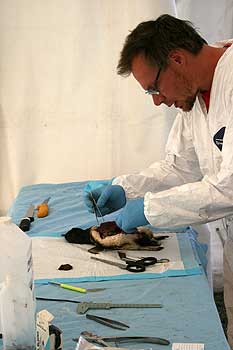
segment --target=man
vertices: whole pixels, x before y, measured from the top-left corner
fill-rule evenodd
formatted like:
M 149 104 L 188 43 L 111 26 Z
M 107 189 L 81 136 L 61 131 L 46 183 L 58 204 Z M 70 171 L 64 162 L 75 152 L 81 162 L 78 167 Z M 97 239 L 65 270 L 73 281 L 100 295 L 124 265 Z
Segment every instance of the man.
M 117 224 L 126 232 L 131 232 L 136 227 L 149 223 L 158 228 L 171 228 L 187 225 L 205 223 L 224 217 L 233 218 L 233 153 L 232 149 L 233 133 L 233 47 L 230 42 L 209 46 L 193 27 L 190 22 L 180 20 L 169 15 L 162 15 L 157 20 L 140 23 L 127 37 L 120 58 L 118 66 L 118 73 L 123 76 L 133 75 L 146 93 L 151 96 L 155 105 L 165 104 L 169 107 L 173 105 L 180 109 L 171 130 L 166 147 L 166 156 L 164 161 L 154 163 L 148 168 L 136 174 L 123 175 L 114 179 L 112 185 L 96 189 L 92 192 L 99 207 L 105 214 L 123 207 L 116 220 Z M 228 341 L 233 349 L 233 225 L 229 219 L 229 236 L 224 249 L 224 293 L 228 319 Z M 91 209 L 91 204 L 86 196 L 86 203 Z

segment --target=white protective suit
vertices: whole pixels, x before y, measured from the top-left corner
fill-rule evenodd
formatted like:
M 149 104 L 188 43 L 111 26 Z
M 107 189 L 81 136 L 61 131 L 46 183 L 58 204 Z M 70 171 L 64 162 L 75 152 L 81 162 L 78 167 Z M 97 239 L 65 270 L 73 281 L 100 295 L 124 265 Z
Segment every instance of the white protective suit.
M 233 223 L 231 214 L 233 218 L 233 45 L 227 49 L 218 62 L 215 71 L 212 84 L 209 109 L 208 114 L 204 102 L 201 96 L 197 98 L 193 108 L 190 112 L 179 112 L 172 127 L 166 147 L 166 156 L 164 161 L 154 163 L 148 168 L 138 173 L 118 177 L 114 179 L 113 184 L 118 184 L 123 187 L 128 198 L 144 197 L 144 212 L 147 219 L 152 225 L 158 228 L 173 228 L 193 224 L 205 223 L 225 217 L 229 217 L 229 236 L 224 249 L 224 285 L 225 301 L 228 317 L 228 340 L 233 350 L 233 240 Z M 223 47 L 225 42 L 221 42 L 214 46 Z M 233 40 L 228 40 L 227 43 L 233 42 Z
M 114 179 L 113 184 L 118 184 L 123 187 L 128 198 L 144 197 L 145 215 L 149 222 L 156 227 L 168 227 L 172 228 L 184 225 L 206 223 L 233 214 L 233 45 L 224 52 L 216 67 L 211 90 L 210 104 L 208 114 L 204 102 L 201 97 L 197 99 L 191 112 L 179 112 L 172 127 L 166 147 L 166 157 L 164 161 L 154 163 L 148 168 L 138 173 L 127 175 L 123 175 Z

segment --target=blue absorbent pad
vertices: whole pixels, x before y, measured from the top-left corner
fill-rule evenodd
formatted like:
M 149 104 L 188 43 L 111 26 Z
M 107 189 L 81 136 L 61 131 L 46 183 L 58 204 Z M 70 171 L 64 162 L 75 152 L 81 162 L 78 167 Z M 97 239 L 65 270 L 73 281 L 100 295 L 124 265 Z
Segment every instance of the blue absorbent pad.
M 41 203 L 50 196 L 49 205 L 49 215 L 43 218 L 37 218 L 35 213 L 35 220 L 31 224 L 30 230 L 27 234 L 31 237 L 60 237 L 74 227 L 79 227 L 84 229 L 96 225 L 96 219 L 94 214 L 88 212 L 82 199 L 83 193 L 83 189 L 87 186 L 88 182 L 71 182 L 73 183 L 55 184 L 40 184 L 23 187 L 19 193 L 8 213 L 11 216 L 14 223 L 19 224 L 22 217 L 24 217 L 28 207 L 32 204 L 36 206 Z M 177 236 L 179 243 L 181 256 L 184 264 L 184 270 L 169 270 L 161 274 L 130 274 L 123 274 L 121 279 L 125 279 L 158 278 L 170 276 L 179 276 L 201 274 L 203 270 L 199 267 L 199 254 L 204 257 L 203 247 L 196 242 L 195 232 L 189 229 L 181 229 Z M 113 221 L 116 215 L 116 212 L 105 216 L 105 221 Z M 75 279 L 78 281 L 89 281 L 98 280 L 98 275 L 94 279 L 87 275 L 85 279 Z M 99 280 L 119 279 L 119 276 L 110 278 L 107 275 L 106 278 L 100 277 Z M 198 257 L 194 256 L 192 246 L 190 242 L 195 246 L 195 251 L 198 250 Z M 101 181 L 97 181 L 97 185 L 101 185 Z M 106 179 L 102 184 L 106 184 Z

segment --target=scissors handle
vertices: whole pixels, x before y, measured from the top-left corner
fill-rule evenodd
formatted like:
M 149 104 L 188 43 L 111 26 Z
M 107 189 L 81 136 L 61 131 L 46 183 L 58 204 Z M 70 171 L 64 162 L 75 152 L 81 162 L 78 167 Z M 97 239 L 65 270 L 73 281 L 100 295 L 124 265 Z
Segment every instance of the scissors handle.
M 139 262 L 140 261 L 128 261 L 126 262 L 127 266 L 126 264 L 126 269 L 131 272 L 137 273 L 138 272 L 144 272 L 145 270 L 145 266 L 144 264 Z
M 170 260 L 166 258 L 158 259 L 154 257 L 145 257 L 138 260 L 136 261 L 139 263 L 145 264 L 144 265 L 144 266 L 155 265 L 153 264 L 162 263 L 166 263 L 170 261 Z
M 161 258 L 163 259 L 157 259 L 157 263 L 163 263 L 170 262 L 170 260 L 166 258 Z
M 143 258 L 139 259 L 141 260 L 137 260 L 137 262 L 143 264 L 145 266 L 153 265 L 157 263 L 158 261 L 158 259 L 154 257 L 145 257 Z

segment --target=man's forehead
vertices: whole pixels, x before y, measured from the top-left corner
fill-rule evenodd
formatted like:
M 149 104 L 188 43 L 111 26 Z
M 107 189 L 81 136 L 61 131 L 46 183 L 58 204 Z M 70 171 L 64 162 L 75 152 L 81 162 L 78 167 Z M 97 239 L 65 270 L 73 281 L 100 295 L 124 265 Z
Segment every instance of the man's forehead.
M 151 80 L 152 79 L 153 80 L 157 73 L 158 69 L 158 68 L 149 64 L 146 60 L 144 54 L 140 53 L 133 58 L 132 63 L 132 68 L 131 66 L 132 73 L 136 80 L 137 80 L 141 83 L 143 81 Z

